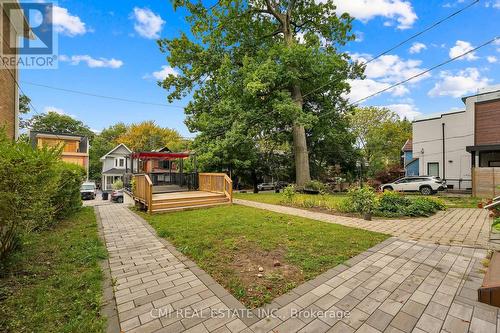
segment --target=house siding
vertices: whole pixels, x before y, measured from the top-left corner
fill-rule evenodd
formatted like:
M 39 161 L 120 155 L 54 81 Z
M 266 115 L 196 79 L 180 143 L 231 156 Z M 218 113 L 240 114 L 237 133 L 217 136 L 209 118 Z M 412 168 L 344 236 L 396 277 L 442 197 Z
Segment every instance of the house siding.
M 439 166 L 439 176 L 447 180 L 448 185 L 452 185 L 456 189 L 472 188 L 471 159 L 470 155 L 466 150 L 466 146 L 473 144 L 474 140 L 473 112 L 467 111 L 444 114 L 436 118 L 417 121 L 413 122 L 413 156 L 419 159 L 419 175 L 427 175 L 428 171 L 428 167 L 430 163 L 437 163 Z M 445 127 L 445 157 L 443 166 L 443 123 Z
M 475 103 L 475 145 L 483 145 L 496 144 L 500 143 L 500 100 L 493 101 Z
M 1 64 L 0 75 L 0 127 L 5 127 L 6 133 L 9 138 L 15 139 L 18 135 L 17 104 L 17 88 L 15 80 L 17 76 L 17 69 L 7 69 Z M 3 35 L 3 31 L 11 31 L 11 26 L 10 21 L 6 13 L 1 9 L 0 9 L 2 17 L 2 29 L 0 32 L 0 39 L 2 43 L 2 50 L 3 54 L 8 54 L 15 55 L 17 50 L 9 47 L 9 38 Z

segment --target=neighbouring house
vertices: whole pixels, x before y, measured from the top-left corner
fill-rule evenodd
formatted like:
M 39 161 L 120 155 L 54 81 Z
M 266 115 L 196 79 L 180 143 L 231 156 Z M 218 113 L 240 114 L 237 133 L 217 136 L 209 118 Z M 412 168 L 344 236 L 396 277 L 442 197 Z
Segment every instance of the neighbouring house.
M 419 166 L 418 159 L 413 157 L 413 146 L 412 139 L 408 139 L 405 144 L 402 148 L 403 156 L 402 154 L 404 168 L 405 172 L 405 176 L 418 176 L 419 174 Z
M 115 181 L 119 180 L 124 181 L 124 176 L 130 166 L 128 161 L 128 157 L 133 152 L 124 144 L 119 144 L 110 151 L 99 160 L 102 162 L 102 174 L 101 187 L 103 191 L 108 191 L 112 190 L 112 186 Z
M 1 22 L 0 34 L 0 127 L 5 127 L 6 133 L 9 138 L 17 139 L 19 135 L 19 89 L 18 85 L 19 79 L 19 70 L 17 66 L 12 67 L 12 63 L 17 63 L 19 39 L 22 37 L 33 39 L 34 38 L 24 15 L 17 1 L 9 1 L 9 6 L 4 6 L 5 1 L 0 1 Z M 9 60 L 14 58 L 14 62 Z
M 89 141 L 87 137 L 78 135 L 59 133 L 55 133 L 35 131 L 30 131 L 30 141 L 33 147 L 41 147 L 45 146 L 50 147 L 62 147 L 61 159 L 65 162 L 71 163 L 79 165 L 85 169 L 88 177 L 89 165 Z
M 413 163 L 418 163 L 418 175 L 438 176 L 446 180 L 449 189 L 472 190 L 474 195 L 486 197 L 500 194 L 500 190 L 495 187 L 500 184 L 500 86 L 480 89 L 477 94 L 461 98 L 465 105 L 465 110 L 456 111 L 422 117 L 417 119 L 413 122 L 412 157 L 417 162 L 410 162 L 409 166 L 413 167 Z

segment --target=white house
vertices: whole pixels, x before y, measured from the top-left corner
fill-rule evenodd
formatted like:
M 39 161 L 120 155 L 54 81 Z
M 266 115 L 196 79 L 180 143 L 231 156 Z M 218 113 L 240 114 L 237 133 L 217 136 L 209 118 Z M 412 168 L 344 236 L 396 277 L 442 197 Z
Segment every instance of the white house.
M 128 156 L 133 152 L 124 144 L 119 144 L 100 159 L 102 163 L 102 191 L 108 191 L 112 189 L 112 185 L 115 181 L 119 180 L 123 181 L 123 177 L 126 172 L 127 168 L 130 169 L 130 166 L 127 166 L 128 160 Z
M 462 98 L 466 108 L 462 111 L 450 112 L 418 118 L 413 122 L 412 155 L 414 159 L 418 159 L 418 169 L 419 175 L 425 175 L 438 176 L 446 180 L 449 188 L 458 189 L 474 189 L 479 183 L 474 184 L 474 175 L 480 172 L 495 172 L 495 170 L 478 169 L 488 167 L 492 168 L 500 166 L 500 85 L 479 90 L 477 94 Z

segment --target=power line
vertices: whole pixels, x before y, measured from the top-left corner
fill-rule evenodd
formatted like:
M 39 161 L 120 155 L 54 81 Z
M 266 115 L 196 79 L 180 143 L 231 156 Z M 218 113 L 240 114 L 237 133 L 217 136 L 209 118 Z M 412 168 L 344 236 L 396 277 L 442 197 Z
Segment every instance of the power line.
M 485 42 L 474 48 L 457 56 L 447 60 L 430 68 L 408 78 L 376 92 L 358 100 L 354 102 L 349 103 L 348 106 L 351 106 L 375 96 L 381 93 L 385 92 L 410 81 L 436 69 L 454 61 L 481 48 L 499 40 L 499 37 L 495 37 L 487 42 Z
M 158 103 L 149 102 L 145 101 L 131 99 L 113 96 L 104 95 L 98 94 L 77 90 L 71 89 L 52 86 L 47 85 L 28 81 L 22 81 L 23 83 L 31 85 L 45 88 L 55 90 L 88 96 L 93 97 L 106 99 L 118 101 L 138 104 L 147 105 L 157 106 L 171 108 L 184 109 L 184 107 L 175 105 L 170 105 Z
M 380 53 L 376 56 L 369 60 L 363 63 L 364 65 L 368 64 L 373 61 L 383 56 L 396 49 L 419 36 L 433 29 L 444 22 L 461 13 L 474 5 L 481 0 L 475 0 L 466 6 L 458 10 L 444 18 L 437 21 L 423 30 L 411 36 L 385 51 Z M 333 80 L 329 80 L 328 82 L 313 90 L 303 95 L 305 97 L 325 87 L 333 82 Z

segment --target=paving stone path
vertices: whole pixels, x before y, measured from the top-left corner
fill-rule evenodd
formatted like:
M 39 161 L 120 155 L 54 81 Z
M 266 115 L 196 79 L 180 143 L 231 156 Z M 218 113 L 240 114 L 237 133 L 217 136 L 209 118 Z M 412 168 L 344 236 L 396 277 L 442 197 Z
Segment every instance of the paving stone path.
M 334 223 L 389 234 L 405 240 L 415 240 L 447 245 L 453 245 L 468 246 L 486 248 L 494 248 L 498 245 L 489 242 L 490 231 L 492 222 L 487 210 L 474 208 L 467 208 L 451 209 L 439 212 L 429 218 L 395 219 L 366 221 L 362 219 L 335 215 L 290 207 L 256 202 L 238 199 L 234 199 L 234 203 L 256 208 L 268 210 L 280 213 L 304 217 L 319 220 L 325 222 Z
M 485 249 L 457 246 L 440 245 L 400 239 L 393 237 L 292 290 L 261 309 L 249 311 L 209 276 L 157 235 L 147 223 L 122 205 L 103 205 L 96 208 L 109 254 L 109 264 L 113 278 L 119 323 L 122 332 L 192 332 L 247 333 L 274 332 L 278 333 L 367 332 L 497 332 L 500 327 L 500 316 L 497 309 L 474 301 L 483 276 L 480 261 L 487 254 Z

